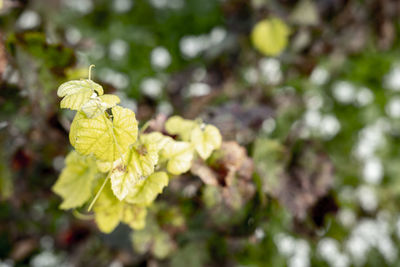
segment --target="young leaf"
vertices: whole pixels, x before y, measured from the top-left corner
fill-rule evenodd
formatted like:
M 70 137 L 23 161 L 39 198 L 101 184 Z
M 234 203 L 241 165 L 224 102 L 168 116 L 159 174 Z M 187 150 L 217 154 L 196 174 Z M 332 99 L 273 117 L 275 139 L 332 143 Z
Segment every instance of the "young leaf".
M 113 95 L 109 95 L 107 94 L 97 97 L 92 97 L 84 104 L 81 107 L 82 110 L 88 118 L 92 118 L 96 117 L 100 115 L 106 110 L 113 107 L 118 103 L 120 102 L 120 100 L 117 96 Z
M 167 170 L 169 173 L 176 175 L 182 174 L 190 169 L 193 158 L 193 148 L 191 144 L 187 142 L 179 141 L 172 141 L 174 142 L 169 142 L 165 145 L 163 150 L 161 154 L 163 158 L 168 159 Z
M 144 180 L 140 181 L 134 188 L 133 192 L 126 198 L 126 201 L 130 203 L 135 204 L 146 206 L 150 205 L 154 201 L 158 194 L 162 192 L 163 188 L 168 185 L 168 175 L 164 172 L 155 172 L 148 177 Z
M 186 120 L 179 116 L 172 116 L 167 120 L 165 124 L 165 128 L 167 132 L 173 135 L 179 135 L 183 141 L 189 141 L 192 129 L 196 127 L 197 123 L 193 121 L 189 120 Z
M 118 96 L 110 94 L 106 94 L 98 97 L 107 108 L 111 108 L 115 106 L 120 103 L 120 98 Z
M 90 98 L 96 91 L 98 95 L 103 95 L 103 88 L 98 84 L 88 79 L 83 79 L 81 80 L 75 80 L 63 83 L 59 87 L 57 93 L 58 96 L 63 98 L 60 104 L 61 108 L 68 108 L 72 110 L 79 110 Z
M 113 120 L 108 119 L 106 114 L 102 114 L 94 118 L 90 119 L 82 112 L 77 113 L 71 126 L 70 135 L 70 142 L 78 152 L 84 155 L 94 154 L 97 159 L 104 161 L 111 162 L 119 158 L 128 151 L 130 145 L 134 143 L 137 138 L 138 128 L 134 113 L 131 110 L 116 106 L 112 108 Z
M 98 171 L 95 162 L 93 158 L 81 156 L 76 151 L 71 151 L 66 158 L 66 166 L 63 170 L 59 178 L 53 187 L 52 190 L 63 198 L 63 202 L 60 206 L 61 209 L 68 209 L 78 207 L 84 204 L 91 196 L 92 183 Z
M 194 145 L 196 150 L 200 156 L 203 160 L 207 159 L 211 154 L 214 149 L 218 149 L 221 145 L 222 139 L 219 129 L 212 125 L 206 125 L 203 131 L 200 127 L 197 127 L 192 131 L 191 136 L 191 141 Z
M 154 167 L 158 161 L 158 153 L 157 146 L 153 143 L 143 143 L 131 148 L 127 154 L 123 156 L 121 160 L 117 161 L 117 164 L 115 164 L 110 177 L 111 179 L 112 189 L 115 195 L 119 200 L 123 200 L 127 195 L 135 192 L 135 185 L 141 180 L 142 180 L 154 172 Z

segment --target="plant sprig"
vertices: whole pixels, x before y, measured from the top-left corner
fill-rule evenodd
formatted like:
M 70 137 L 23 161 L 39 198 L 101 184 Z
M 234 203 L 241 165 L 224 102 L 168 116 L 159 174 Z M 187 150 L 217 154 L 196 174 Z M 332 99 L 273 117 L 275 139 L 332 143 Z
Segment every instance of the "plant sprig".
M 190 170 L 194 157 L 200 157 L 204 160 L 208 158 L 212 152 L 220 147 L 222 140 L 219 130 L 214 125 L 206 125 L 198 120 L 186 120 L 178 116 L 174 116 L 168 119 L 165 126 L 168 133 L 177 136 L 176 140 L 159 132 L 144 133 L 149 122 L 139 131 L 135 113 L 129 109 L 119 106 L 120 100 L 116 95 L 104 94 L 103 87 L 91 80 L 91 71 L 94 65 L 90 65 L 88 79 L 75 80 L 66 82 L 60 85 L 57 93 L 62 99 L 60 107 L 77 111 L 71 125 L 69 137 L 71 144 L 75 149 L 68 154 L 65 166 L 52 190 L 63 198 L 60 208 L 65 209 L 78 208 L 88 204 L 88 211 L 94 210 L 94 217 L 101 231 L 109 233 L 122 221 L 137 230 L 145 227 L 146 210 L 167 185 L 170 176 L 182 174 Z M 87 217 L 79 212 L 79 217 Z

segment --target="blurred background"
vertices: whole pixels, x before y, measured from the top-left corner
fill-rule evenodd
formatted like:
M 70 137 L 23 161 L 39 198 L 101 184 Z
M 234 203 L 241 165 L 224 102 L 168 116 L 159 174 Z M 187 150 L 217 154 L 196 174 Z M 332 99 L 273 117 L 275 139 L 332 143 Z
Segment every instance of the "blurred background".
M 400 266 L 400 39 L 400 2 L 396 0 L 62 0 L 0 0 L 0 266 L 111 266 L 278 266 L 301 267 Z M 101 234 L 91 218 L 80 218 L 79 214 L 58 209 L 61 199 L 50 190 L 63 167 L 64 158 L 70 149 L 68 133 L 74 112 L 60 111 L 56 90 L 63 81 L 87 77 L 89 64 L 94 64 L 92 78 L 104 86 L 106 93 L 118 94 L 124 106 L 133 109 L 141 124 L 151 119 L 155 125 L 165 116 L 177 114 L 190 119 L 198 117 L 219 127 L 225 141 L 230 141 L 223 149 L 249 162 L 250 170 L 235 169 L 235 183 L 226 183 L 227 177 L 220 173 L 218 186 L 203 184 L 201 175 L 185 175 L 172 181 L 150 210 L 145 230 L 133 231 L 121 224 L 112 234 Z

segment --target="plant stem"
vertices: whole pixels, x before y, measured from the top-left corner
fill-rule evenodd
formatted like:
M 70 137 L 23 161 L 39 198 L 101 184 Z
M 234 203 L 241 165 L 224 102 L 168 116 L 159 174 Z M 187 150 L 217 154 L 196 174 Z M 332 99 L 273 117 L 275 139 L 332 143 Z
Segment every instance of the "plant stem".
M 96 194 L 94 198 L 90 204 L 88 208 L 88 212 L 91 211 L 92 208 L 95 203 L 100 195 L 100 194 L 104 188 L 105 185 L 110 177 L 112 170 L 112 168 L 109 172 L 102 185 L 98 192 Z
M 73 212 L 74 216 L 79 219 L 85 220 L 89 220 L 93 219 L 93 214 L 86 214 L 82 213 L 76 209 L 74 209 Z
M 91 71 L 94 66 L 95 68 L 95 65 L 91 64 L 89 67 L 88 79 L 91 80 Z
M 139 132 L 141 134 L 145 132 L 143 131 L 147 131 L 146 130 L 150 125 L 150 121 L 147 121 L 141 128 Z

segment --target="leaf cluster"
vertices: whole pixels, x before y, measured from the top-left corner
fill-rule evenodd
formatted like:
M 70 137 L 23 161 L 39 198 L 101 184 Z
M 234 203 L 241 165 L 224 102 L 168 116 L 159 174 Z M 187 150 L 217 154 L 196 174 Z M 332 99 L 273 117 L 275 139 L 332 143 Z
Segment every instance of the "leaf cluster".
M 53 188 L 54 192 L 64 199 L 59 208 L 64 209 L 78 208 L 87 205 L 89 211 L 93 208 L 95 220 L 100 230 L 106 233 L 110 232 L 121 222 L 128 224 L 132 229 L 141 229 L 145 227 L 147 209 L 168 184 L 171 176 L 183 174 L 190 169 L 195 158 L 199 157 L 204 160 L 210 157 L 213 151 L 220 148 L 222 141 L 221 134 L 215 126 L 205 124 L 200 121 L 187 120 L 175 115 L 166 121 L 165 128 L 168 135 L 158 132 L 143 133 L 145 129 L 139 130 L 135 114 L 132 110 L 119 106 L 120 99 L 116 95 L 105 94 L 102 86 L 91 80 L 89 75 L 89 79 L 73 80 L 61 84 L 57 91 L 58 96 L 63 98 L 61 102 L 61 108 L 76 110 L 77 112 L 71 124 L 69 136 L 70 142 L 75 149 L 68 154 L 65 161 L 65 166 Z

